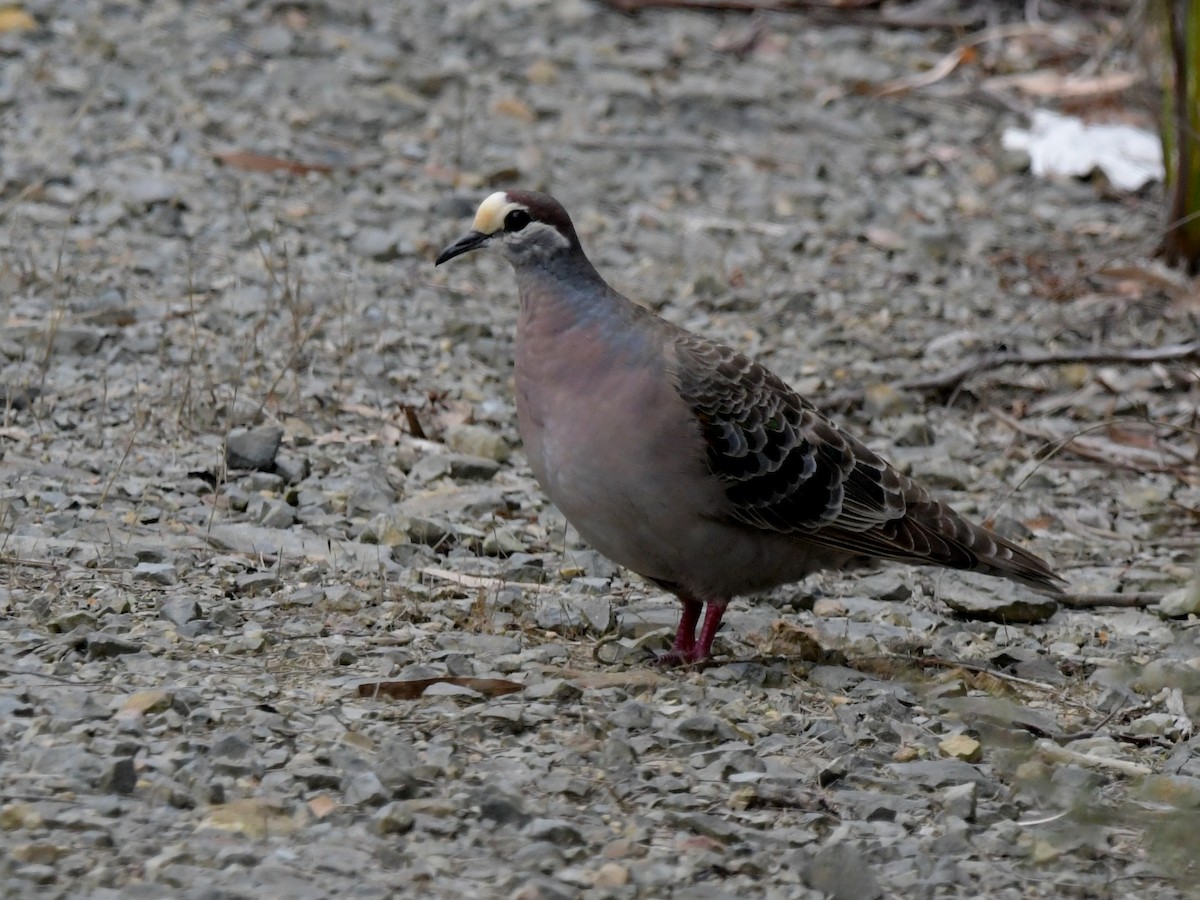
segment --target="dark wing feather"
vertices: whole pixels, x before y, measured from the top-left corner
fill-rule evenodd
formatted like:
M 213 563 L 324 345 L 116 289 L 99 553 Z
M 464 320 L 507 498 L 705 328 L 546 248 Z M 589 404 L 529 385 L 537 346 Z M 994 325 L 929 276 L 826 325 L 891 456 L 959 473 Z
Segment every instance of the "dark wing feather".
M 708 468 L 724 484 L 731 519 L 747 526 L 787 534 L 854 554 L 980 571 L 1008 577 L 1044 590 L 1059 590 L 1057 579 L 1041 559 L 960 516 L 853 437 L 846 434 L 769 370 L 731 349 L 685 332 L 671 342 L 677 362 L 675 374 L 678 391 L 695 416 L 705 443 Z

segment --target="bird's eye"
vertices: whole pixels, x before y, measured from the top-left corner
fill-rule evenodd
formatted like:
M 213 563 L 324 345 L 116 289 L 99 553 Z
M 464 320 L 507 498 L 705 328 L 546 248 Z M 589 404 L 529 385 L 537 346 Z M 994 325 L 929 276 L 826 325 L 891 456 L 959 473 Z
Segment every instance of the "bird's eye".
M 504 223 L 504 230 L 507 232 L 519 232 L 532 221 L 530 214 L 526 210 L 520 209 L 513 209 L 505 216 Z

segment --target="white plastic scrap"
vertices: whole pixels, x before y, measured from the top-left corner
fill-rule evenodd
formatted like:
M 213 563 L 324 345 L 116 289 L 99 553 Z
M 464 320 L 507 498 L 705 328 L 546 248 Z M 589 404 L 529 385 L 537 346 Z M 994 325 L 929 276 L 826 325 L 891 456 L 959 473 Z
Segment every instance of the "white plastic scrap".
M 1164 170 L 1161 141 L 1157 135 L 1146 130 L 1123 124 L 1086 124 L 1080 119 L 1043 110 L 1035 110 L 1029 131 L 1008 128 L 1001 137 L 1004 149 L 1026 151 L 1030 157 L 1031 172 L 1039 176 L 1086 176 L 1098 167 L 1113 186 L 1125 190 L 1137 190 L 1150 181 L 1164 179 Z

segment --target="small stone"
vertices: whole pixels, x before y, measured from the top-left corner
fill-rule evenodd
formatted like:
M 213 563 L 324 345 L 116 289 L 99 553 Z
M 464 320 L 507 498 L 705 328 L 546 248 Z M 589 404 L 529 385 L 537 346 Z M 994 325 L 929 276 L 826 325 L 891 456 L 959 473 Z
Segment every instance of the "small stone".
M 966 734 L 955 734 L 941 741 L 938 746 L 943 755 L 972 763 L 978 762 L 982 757 L 982 746 L 980 742 Z
M 582 695 L 582 690 L 570 682 L 563 679 L 551 678 L 526 688 L 523 695 L 530 700 L 543 700 L 562 703 L 572 703 L 578 700 Z
M 382 807 L 375 815 L 373 820 L 376 831 L 382 835 L 404 834 L 412 830 L 416 819 L 405 802 L 395 801 Z
M 469 424 L 459 424 L 447 428 L 445 435 L 445 444 L 457 452 L 498 462 L 505 462 L 510 454 L 510 450 L 502 435 L 488 428 L 482 426 Z
M 1200 778 L 1183 775 L 1155 775 L 1144 776 L 1137 793 L 1144 800 L 1174 807 L 1178 809 L 1195 810 L 1200 808 Z
M 172 563 L 139 562 L 133 570 L 133 580 L 140 581 L 166 586 L 175 585 L 177 578 L 176 567 Z
M 577 845 L 583 843 L 583 838 L 577 827 L 564 819 L 544 818 L 532 819 L 523 830 L 525 836 L 536 842 L 541 841 L 547 842 L 557 846 L 564 845 Z
M 890 383 L 883 382 L 869 385 L 863 390 L 863 410 L 873 418 L 891 416 L 904 412 L 911 401 L 904 393 Z
M 120 186 L 125 203 L 132 208 L 144 208 L 159 203 L 167 202 L 175 198 L 179 192 L 175 183 L 168 179 L 158 175 L 147 174 L 134 178 Z
M 94 632 L 86 637 L 86 647 L 88 656 L 95 659 L 106 659 L 125 654 L 139 653 L 143 648 L 140 643 L 100 632 Z
M 451 478 L 457 481 L 487 481 L 493 478 L 499 470 L 500 464 L 493 460 L 478 456 L 456 453 L 445 455 L 442 459 L 448 466 L 448 472 Z
M 525 812 L 523 799 L 517 794 L 511 794 L 506 791 L 494 786 L 489 786 L 483 791 L 479 801 L 480 813 L 481 818 L 506 826 L 511 825 L 521 826 L 528 822 L 530 816 Z
M 946 814 L 954 816 L 969 822 L 974 820 L 976 808 L 977 792 L 976 784 L 972 781 L 963 784 L 951 786 L 942 791 L 942 805 Z
M 274 462 L 275 472 L 289 485 L 296 485 L 303 481 L 309 476 L 311 467 L 307 457 L 284 453 L 278 453 Z
M 1059 608 L 1053 599 L 1034 593 L 1030 589 L 1008 582 L 964 572 L 943 580 L 940 595 L 947 606 L 966 618 L 1004 624 L 1037 624 L 1049 620 Z
M 1138 671 L 1130 686 L 1135 690 L 1147 696 L 1153 696 L 1165 688 L 1180 689 L 1185 697 L 1200 694 L 1200 670 L 1184 662 L 1167 658 L 1159 658 L 1151 660 Z
M 353 248 L 356 252 L 377 262 L 391 262 L 401 257 L 402 251 L 399 245 L 398 237 L 394 232 L 378 228 L 362 228 L 353 241 Z
M 10 854 L 14 860 L 27 864 L 52 865 L 66 852 L 65 848 L 46 841 L 38 841 L 14 845 L 10 850 Z
M 84 610 L 74 610 L 51 619 L 47 624 L 48 629 L 53 632 L 62 633 L 69 633 L 77 629 L 94 630 L 98 621 L 97 616 Z
M 362 529 L 358 536 L 359 540 L 365 543 L 389 546 L 394 546 L 407 543 L 409 539 L 405 531 L 406 521 L 390 513 L 379 513 L 371 518 Z
M 174 695 L 171 691 L 153 689 L 134 692 L 123 702 L 117 714 L 117 718 L 126 719 L 136 719 L 150 713 L 162 712 L 170 708 L 174 700 Z
M 235 577 L 236 593 L 242 596 L 255 596 L 279 587 L 280 583 L 278 573 L 271 571 L 265 572 L 252 572 Z
M 1190 615 L 1200 615 L 1200 578 L 1191 584 L 1169 592 L 1161 598 L 1156 608 L 1159 614 L 1168 618 L 1185 618 Z
M 197 827 L 237 833 L 260 841 L 268 836 L 275 837 L 284 836 L 295 832 L 299 826 L 297 819 L 291 815 L 285 807 L 272 801 L 256 798 L 246 798 L 212 806 Z
M 226 444 L 226 462 L 230 469 L 246 469 L 269 470 L 273 467 L 275 458 L 284 434 L 284 428 L 277 426 L 262 426 L 257 428 L 233 430 L 229 435 Z
M 630 882 L 630 872 L 627 867 L 615 862 L 606 862 L 596 872 L 592 880 L 592 886 L 599 889 L 623 887 Z
M 346 803 L 353 805 L 379 805 L 386 802 L 389 796 L 379 777 L 374 772 L 366 771 L 356 773 L 347 777 L 343 782 L 342 788 Z
M 1033 845 L 1030 852 L 1030 858 L 1033 863 L 1040 864 L 1050 862 L 1063 855 L 1064 849 L 1057 846 L 1046 840 L 1037 840 Z
M 481 547 L 484 554 L 490 556 L 507 557 L 523 551 L 525 547 L 525 542 L 508 528 L 501 526 L 494 526 L 489 528 L 483 540 Z
M 28 803 L 21 801 L 17 801 L 0 806 L 0 830 L 7 831 L 13 831 L 22 829 L 29 830 L 41 828 L 43 824 L 42 816 L 35 807 Z
M 262 527 L 273 529 L 288 529 L 295 523 L 295 509 L 285 502 L 274 500 L 269 500 L 264 503 L 258 522 Z
M 193 597 L 175 597 L 164 601 L 159 608 L 159 614 L 161 618 L 165 619 L 178 627 L 202 617 L 203 613 L 201 606 Z
M 857 848 L 847 843 L 837 843 L 821 848 L 803 869 L 803 879 L 808 886 L 835 900 L 873 900 L 881 895 L 879 884 L 872 868 L 863 855 Z
M 845 616 L 847 611 L 846 607 L 839 599 L 830 597 L 822 597 L 815 601 L 812 608 L 812 615 L 819 618 L 835 618 Z
M 20 873 L 23 880 L 42 885 L 53 884 L 57 879 L 57 872 L 53 866 L 37 864 L 30 864 L 22 867 Z
M 137 783 L 137 776 L 133 757 L 123 757 L 113 762 L 104 772 L 101 776 L 99 784 L 100 789 L 114 794 L 127 795 L 133 793 Z

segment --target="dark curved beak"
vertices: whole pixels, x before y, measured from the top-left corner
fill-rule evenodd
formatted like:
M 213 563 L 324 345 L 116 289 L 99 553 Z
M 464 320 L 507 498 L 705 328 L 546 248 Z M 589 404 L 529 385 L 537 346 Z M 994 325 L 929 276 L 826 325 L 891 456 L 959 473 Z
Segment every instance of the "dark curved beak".
M 453 258 L 481 247 L 491 236 L 478 231 L 470 231 L 443 249 L 435 261 L 435 266 L 439 266 Z

